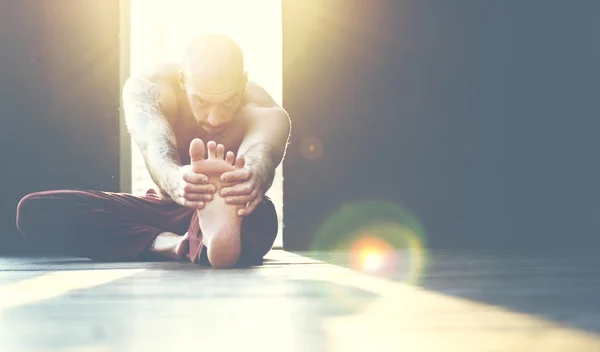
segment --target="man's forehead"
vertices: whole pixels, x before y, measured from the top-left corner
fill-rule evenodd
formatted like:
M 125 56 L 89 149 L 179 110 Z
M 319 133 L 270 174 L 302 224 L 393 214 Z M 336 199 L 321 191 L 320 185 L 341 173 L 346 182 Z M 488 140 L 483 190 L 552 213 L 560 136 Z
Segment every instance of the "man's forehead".
M 241 84 L 244 82 L 244 74 L 242 70 L 234 69 L 230 66 L 228 67 L 224 67 L 220 65 L 199 65 L 188 67 L 187 70 L 186 77 L 188 82 L 193 88 L 209 92 L 219 92 L 234 89 L 239 89 Z
M 220 84 L 215 84 L 211 85 L 203 84 L 192 84 L 188 87 L 187 91 L 191 94 L 203 99 L 211 101 L 224 101 L 233 98 L 243 92 L 243 86 L 239 83 L 222 83 Z
M 192 92 L 200 95 L 207 96 L 231 96 L 236 94 L 240 92 L 243 88 L 241 80 L 221 79 L 207 79 L 199 77 L 188 82 L 188 89 Z

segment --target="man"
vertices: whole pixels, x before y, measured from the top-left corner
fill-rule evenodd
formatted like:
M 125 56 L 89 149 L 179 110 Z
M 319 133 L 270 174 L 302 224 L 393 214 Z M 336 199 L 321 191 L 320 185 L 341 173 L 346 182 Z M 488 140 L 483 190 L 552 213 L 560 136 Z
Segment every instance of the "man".
M 39 243 L 57 244 L 68 254 L 102 260 L 136 260 L 150 258 L 181 260 L 186 258 L 195 263 L 207 262 L 218 269 L 260 262 L 273 245 L 277 232 L 277 215 L 271 201 L 264 195 L 272 183 L 276 168 L 283 159 L 289 139 L 291 126 L 289 116 L 259 85 L 248 81 L 241 49 L 234 41 L 224 35 L 208 34 L 199 36 L 192 41 L 181 64 L 165 64 L 139 77 L 130 77 L 123 88 L 123 104 L 127 126 L 131 136 L 140 149 L 149 173 L 160 190 L 149 190 L 145 196 L 95 191 L 64 190 L 39 192 L 28 195 L 19 202 L 17 213 L 17 226 L 24 236 Z

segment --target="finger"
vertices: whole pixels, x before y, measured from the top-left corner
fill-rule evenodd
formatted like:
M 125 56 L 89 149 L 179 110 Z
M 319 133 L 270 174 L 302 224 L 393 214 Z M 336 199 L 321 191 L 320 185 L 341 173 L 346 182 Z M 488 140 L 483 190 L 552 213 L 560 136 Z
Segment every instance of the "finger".
M 232 205 L 245 205 L 253 200 L 255 198 L 251 195 L 247 195 L 243 196 L 239 196 L 227 197 L 225 200 L 227 204 Z
M 214 185 L 210 184 L 205 184 L 201 185 L 193 184 L 189 183 L 184 186 L 183 191 L 184 189 L 184 194 L 208 194 L 216 192 L 216 188 Z
M 258 192 L 254 191 L 249 194 L 250 195 L 236 196 L 230 196 L 225 198 L 226 203 L 232 205 L 245 205 L 251 202 L 257 198 L 258 196 Z
M 187 194 L 184 194 L 183 198 L 187 201 L 196 202 L 208 202 L 212 200 L 213 198 L 214 197 L 210 194 L 200 194 L 191 193 Z
M 202 174 L 198 174 L 193 172 L 190 172 L 183 175 L 183 178 L 186 182 L 199 185 L 208 183 L 209 180 L 207 176 Z
M 251 173 L 250 175 L 250 170 L 245 168 L 241 168 L 243 169 L 239 169 L 232 171 L 224 173 L 221 176 L 221 181 L 224 182 L 237 182 L 246 181 L 250 179 Z
M 194 209 L 201 209 L 204 207 L 205 203 L 202 201 L 189 201 L 182 198 L 183 199 L 180 199 L 178 203 L 185 207 L 191 208 Z
M 261 202 L 262 200 L 262 196 L 259 196 L 250 202 L 246 207 L 247 208 L 241 209 L 237 212 L 239 216 L 247 216 L 251 214 Z
M 240 183 L 242 184 L 237 184 L 233 186 L 221 189 L 220 193 L 221 197 L 242 196 L 251 194 L 253 189 L 252 185 L 251 185 L 247 183 Z
M 208 153 L 208 158 L 212 159 L 216 157 L 216 151 L 217 145 L 215 141 L 211 141 L 207 143 Z
M 241 169 L 244 168 L 245 164 L 245 159 L 243 155 L 240 155 L 236 160 L 235 165 L 234 165 L 237 169 Z
M 229 165 L 233 165 L 234 163 L 235 158 L 235 154 L 233 152 L 229 151 L 228 151 L 226 155 L 226 159 L 225 160 Z
M 224 145 L 220 144 L 218 144 L 217 148 L 216 157 L 219 159 L 223 160 L 224 158 L 225 153 L 225 149 Z

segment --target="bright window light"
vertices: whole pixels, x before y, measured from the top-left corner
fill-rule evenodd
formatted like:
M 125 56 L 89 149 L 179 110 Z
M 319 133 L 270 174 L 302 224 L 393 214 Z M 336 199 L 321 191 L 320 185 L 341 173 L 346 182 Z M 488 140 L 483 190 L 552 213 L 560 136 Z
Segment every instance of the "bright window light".
M 246 69 L 249 75 L 249 79 L 263 86 L 278 103 L 282 104 L 282 29 L 281 0 L 131 0 L 130 74 L 135 75 L 161 62 L 180 61 L 183 51 L 190 39 L 201 33 L 210 32 L 222 33 L 231 36 L 244 50 Z M 137 147 L 132 144 L 132 193 L 143 194 L 147 189 L 156 187 L 145 168 L 143 160 Z M 283 193 L 283 181 L 281 165 L 278 170 L 272 187 L 267 195 L 273 200 L 280 219 L 278 237 L 274 247 L 282 247 Z

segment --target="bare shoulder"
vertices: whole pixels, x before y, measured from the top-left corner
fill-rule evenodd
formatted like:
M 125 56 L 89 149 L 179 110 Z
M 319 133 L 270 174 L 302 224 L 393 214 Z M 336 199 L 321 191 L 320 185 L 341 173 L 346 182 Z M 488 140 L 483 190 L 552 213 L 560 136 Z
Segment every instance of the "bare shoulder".
M 250 81 L 247 84 L 245 93 L 247 102 L 245 106 L 247 108 L 281 108 L 271 95 L 265 88 L 254 82 Z
M 245 122 L 246 130 L 246 136 L 252 140 L 255 138 L 262 139 L 264 135 L 268 135 L 276 139 L 280 136 L 278 142 L 284 141 L 287 137 L 291 129 L 291 119 L 283 107 L 279 105 L 266 89 L 253 82 L 249 82 L 246 91 L 246 96 L 247 102 L 241 113 Z
M 132 76 L 125 82 L 122 93 L 122 103 L 126 124 L 129 132 L 137 143 L 141 146 L 145 146 L 154 141 L 167 139 L 172 144 L 176 144 L 176 138 L 172 126 L 178 111 L 177 97 L 173 81 L 177 81 L 177 71 L 170 67 L 158 66 L 153 70 Z
M 126 109 L 128 105 L 135 104 L 154 104 L 159 105 L 164 114 L 168 114 L 177 110 L 177 99 L 176 90 L 177 75 L 179 71 L 179 66 L 175 64 L 161 64 L 151 69 L 136 75 L 133 75 L 127 79 L 124 85 L 122 95 L 123 102 Z

